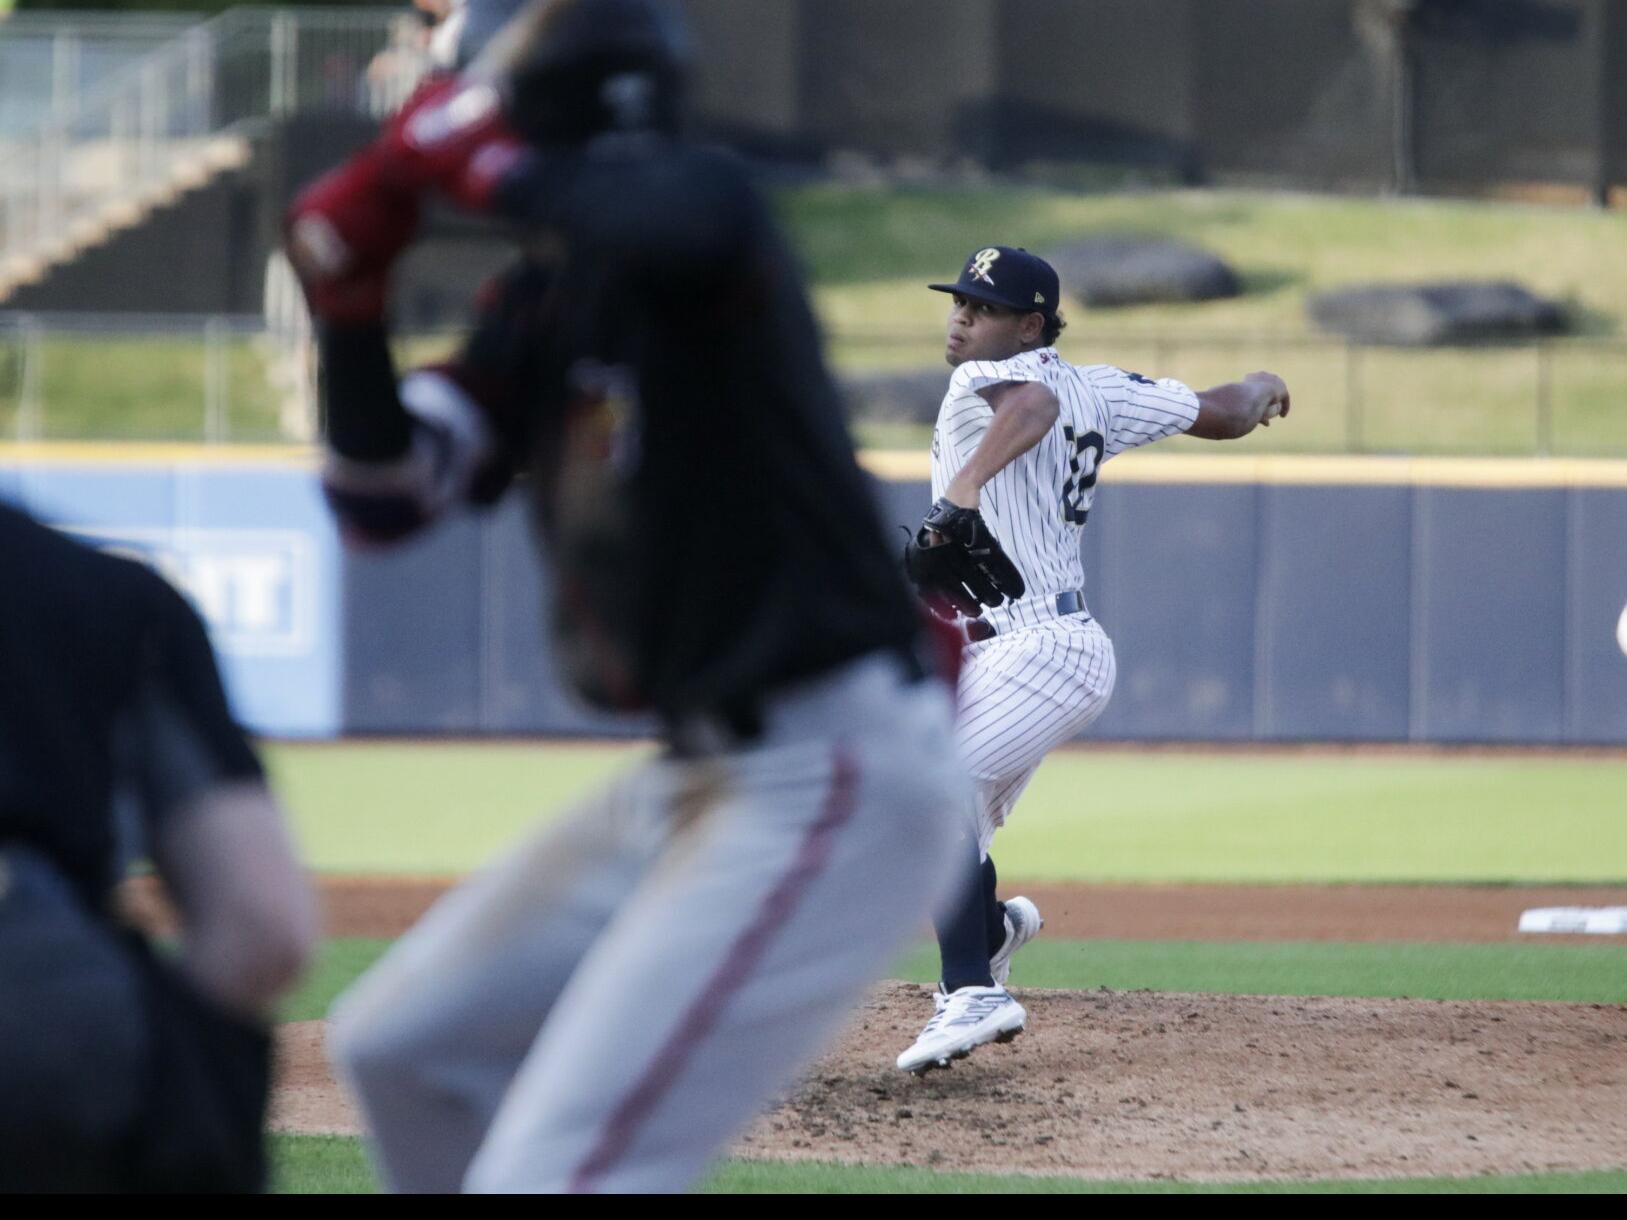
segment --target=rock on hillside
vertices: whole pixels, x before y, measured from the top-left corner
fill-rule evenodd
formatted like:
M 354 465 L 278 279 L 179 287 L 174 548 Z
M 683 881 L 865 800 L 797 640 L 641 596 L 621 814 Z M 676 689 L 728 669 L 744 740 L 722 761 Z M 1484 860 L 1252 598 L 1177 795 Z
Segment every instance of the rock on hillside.
M 1064 293 L 1082 300 L 1090 307 L 1105 307 L 1206 300 L 1237 296 L 1241 290 L 1239 277 L 1222 259 L 1200 248 L 1174 240 L 1127 236 L 1106 236 L 1083 240 L 1061 248 L 1046 256 L 1059 273 Z
M 1307 305 L 1312 321 L 1323 329 L 1360 343 L 1412 346 L 1451 345 L 1506 338 L 1558 333 L 1566 329 L 1567 321 L 1563 306 L 1536 296 L 1516 283 L 1495 281 L 1464 281 L 1409 285 L 1370 285 L 1352 286 L 1314 296 Z

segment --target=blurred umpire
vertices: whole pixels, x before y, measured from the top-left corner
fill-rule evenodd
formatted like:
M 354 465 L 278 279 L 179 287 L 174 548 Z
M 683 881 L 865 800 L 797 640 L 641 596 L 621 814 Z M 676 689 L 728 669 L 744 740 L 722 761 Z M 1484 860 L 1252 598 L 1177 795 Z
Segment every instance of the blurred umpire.
M 163 579 L 137 562 L 93 552 L 0 503 L 0 568 L 7 580 L 0 606 L 0 1191 L 256 1191 L 264 1186 L 262 1126 L 268 1091 L 267 1013 L 302 970 L 314 938 L 314 904 L 254 755 L 230 717 L 209 645 L 197 615 Z M 180 954 L 160 954 L 114 915 L 115 887 L 135 850 L 149 854 L 180 912 Z

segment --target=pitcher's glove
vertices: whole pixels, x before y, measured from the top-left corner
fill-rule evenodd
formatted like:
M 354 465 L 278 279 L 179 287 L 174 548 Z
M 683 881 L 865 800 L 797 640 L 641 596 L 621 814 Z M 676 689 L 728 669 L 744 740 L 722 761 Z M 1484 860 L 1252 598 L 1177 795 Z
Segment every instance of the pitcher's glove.
M 915 535 L 905 544 L 905 571 L 929 606 L 940 612 L 945 608 L 976 619 L 984 606 L 998 606 L 1008 598 L 1018 600 L 1026 591 L 1023 579 L 976 509 L 961 507 L 942 497 L 931 508 Z M 941 541 L 934 541 L 933 534 L 941 536 Z

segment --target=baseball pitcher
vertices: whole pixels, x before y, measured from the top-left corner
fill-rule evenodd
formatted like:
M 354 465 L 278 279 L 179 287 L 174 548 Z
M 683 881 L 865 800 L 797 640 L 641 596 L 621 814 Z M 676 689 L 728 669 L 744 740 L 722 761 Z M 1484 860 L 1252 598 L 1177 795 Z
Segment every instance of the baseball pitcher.
M 937 420 L 932 447 L 932 509 L 906 548 L 906 568 L 928 605 L 942 616 L 960 620 L 969 637 L 960 678 L 958 741 L 977 790 L 977 822 L 963 834 L 961 900 L 937 924 L 942 970 L 934 1015 L 897 1066 L 917 1074 L 948 1063 L 982 1044 L 1014 1038 L 1027 1024 L 1024 1009 L 1005 989 L 1013 954 L 1043 926 L 1036 904 L 1024 897 L 998 902 L 990 844 L 1048 751 L 1082 731 L 1103 712 L 1114 687 L 1116 668 L 1112 643 L 1084 601 L 1081 544 L 1102 464 L 1118 454 L 1181 432 L 1211 439 L 1237 438 L 1289 412 L 1289 392 L 1280 377 L 1262 371 L 1204 391 L 1103 365 L 1076 366 L 1061 359 L 1054 345 L 1066 323 L 1059 312 L 1059 277 L 1045 261 L 1021 249 L 993 245 L 972 253 L 957 282 L 929 286 L 952 296 L 945 355 L 954 371 Z

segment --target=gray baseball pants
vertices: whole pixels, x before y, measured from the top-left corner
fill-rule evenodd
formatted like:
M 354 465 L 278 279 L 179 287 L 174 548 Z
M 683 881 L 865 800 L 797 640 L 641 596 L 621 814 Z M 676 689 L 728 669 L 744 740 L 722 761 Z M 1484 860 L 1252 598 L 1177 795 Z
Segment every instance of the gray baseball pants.
M 949 696 L 939 682 L 906 682 L 899 661 L 878 654 L 768 700 L 764 734 L 749 748 L 651 760 L 445 897 L 344 996 L 333 1011 L 329 1053 L 363 1107 L 380 1173 L 392 1190 L 441 1192 L 674 1191 L 692 1185 L 733 1136 L 837 1034 L 858 998 L 919 929 L 950 881 L 952 838 L 972 798 L 955 752 Z

